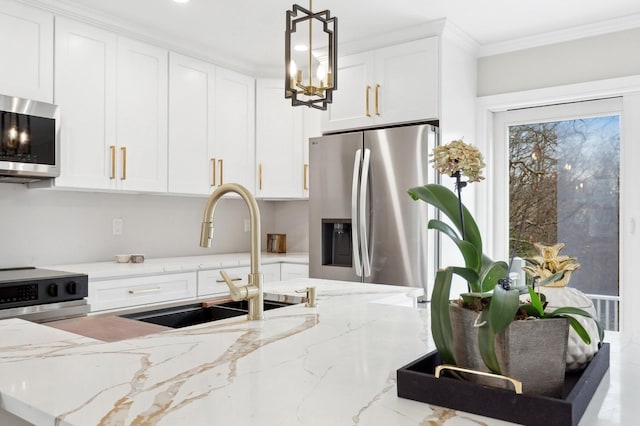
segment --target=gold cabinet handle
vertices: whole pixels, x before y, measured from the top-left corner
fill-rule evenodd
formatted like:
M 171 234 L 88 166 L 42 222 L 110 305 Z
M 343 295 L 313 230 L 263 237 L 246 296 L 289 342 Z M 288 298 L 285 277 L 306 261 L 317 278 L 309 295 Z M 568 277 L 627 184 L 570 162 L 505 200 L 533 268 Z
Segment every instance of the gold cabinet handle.
M 151 293 L 161 291 L 161 289 L 160 287 L 156 287 L 154 288 L 149 288 L 137 290 L 129 290 L 128 293 L 131 294 L 138 294 Z
M 110 166 L 111 170 L 110 177 L 111 180 L 115 179 L 116 171 L 116 146 L 111 144 L 110 149 L 110 159 L 111 163 Z
M 365 114 L 367 117 L 371 117 L 371 115 L 369 111 L 369 102 L 370 92 L 371 86 L 367 85 L 366 87 L 365 98 Z
M 216 186 L 216 160 L 215 158 L 211 158 L 212 177 L 211 184 L 212 187 Z
M 376 84 L 375 91 L 375 114 L 379 116 L 380 115 L 379 106 L 379 98 L 380 84 Z
M 126 147 L 121 147 L 122 161 L 122 173 L 121 180 L 126 180 L 127 170 L 127 154 Z
M 220 185 L 223 185 L 223 160 L 221 159 L 219 160 L 218 161 L 219 169 L 220 169 L 219 173 L 220 179 Z
M 259 163 L 258 167 L 259 181 L 259 189 L 262 190 L 262 163 Z
M 308 190 L 308 170 L 309 166 L 308 164 L 304 164 L 303 171 L 303 190 Z
M 241 278 L 230 278 L 231 281 L 240 281 L 243 279 Z M 225 280 L 223 279 L 220 279 L 216 280 L 216 283 L 225 283 Z

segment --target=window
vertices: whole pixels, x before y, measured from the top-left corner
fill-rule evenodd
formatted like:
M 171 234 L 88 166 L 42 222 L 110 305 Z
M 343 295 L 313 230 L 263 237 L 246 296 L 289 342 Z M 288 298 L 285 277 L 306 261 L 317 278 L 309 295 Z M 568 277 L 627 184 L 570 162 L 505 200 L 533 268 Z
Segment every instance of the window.
M 572 276 L 570 285 L 591 296 L 607 329 L 617 330 L 619 315 L 619 258 L 620 236 L 619 228 L 620 134 L 619 100 L 613 99 L 510 111 L 497 114 L 496 134 L 505 138 L 509 205 L 507 238 L 509 249 L 516 245 L 519 256 L 526 257 L 534 254 L 533 243 L 552 244 L 559 242 L 566 244 L 561 254 L 577 258 L 581 266 Z

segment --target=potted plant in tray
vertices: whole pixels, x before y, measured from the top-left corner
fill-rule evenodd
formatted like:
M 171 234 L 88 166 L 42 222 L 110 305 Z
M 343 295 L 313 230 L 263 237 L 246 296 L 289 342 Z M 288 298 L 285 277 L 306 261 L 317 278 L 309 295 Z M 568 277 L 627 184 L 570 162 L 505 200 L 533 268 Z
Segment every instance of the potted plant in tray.
M 583 340 L 590 341 L 589 335 L 572 314 L 593 318 L 590 313 L 573 307 L 563 307 L 545 313 L 545 297 L 523 283 L 516 287 L 508 279 L 510 266 L 504 261 L 494 261 L 483 253 L 482 239 L 476 222 L 461 200 L 461 190 L 468 183 L 462 181 L 463 176 L 468 178 L 468 182 L 482 181 L 481 171 L 484 166 L 481 153 L 474 147 L 458 140 L 448 145 L 437 147 L 433 154 L 434 166 L 440 173 L 455 177 L 457 194 L 442 185 L 434 184 L 412 188 L 408 191 L 412 198 L 431 204 L 449 219 L 453 226 L 435 218 L 428 222 L 428 228 L 436 230 L 450 238 L 461 252 L 465 266 L 450 266 L 439 270 L 436 275 L 431 297 L 431 330 L 437 350 L 444 364 L 450 364 L 511 377 L 522 382 L 524 392 L 556 396 L 561 393 L 564 380 L 566 347 L 569 323 Z M 453 275 L 461 276 L 468 284 L 468 291 L 460 295 L 460 300 L 450 301 L 450 294 Z M 497 386 L 495 379 L 471 375 L 472 380 Z M 558 279 L 556 275 L 546 280 Z M 521 294 L 528 300 L 521 301 Z

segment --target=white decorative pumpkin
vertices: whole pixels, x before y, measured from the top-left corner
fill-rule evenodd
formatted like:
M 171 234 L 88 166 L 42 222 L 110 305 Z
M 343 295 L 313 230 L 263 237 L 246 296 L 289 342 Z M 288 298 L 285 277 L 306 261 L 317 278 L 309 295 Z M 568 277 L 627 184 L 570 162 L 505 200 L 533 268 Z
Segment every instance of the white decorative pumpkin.
M 593 319 L 578 315 L 571 315 L 585 328 L 591 339 L 591 344 L 585 344 L 572 327 L 570 327 L 566 361 L 566 367 L 568 371 L 575 371 L 583 369 L 591 360 L 598 351 L 599 337 L 598 329 Z M 565 286 L 557 287 L 542 286 L 537 288 L 541 293 L 545 294 L 548 304 L 545 309 L 546 313 L 561 307 L 576 307 L 588 312 L 597 318 L 596 310 L 592 301 L 579 290 Z

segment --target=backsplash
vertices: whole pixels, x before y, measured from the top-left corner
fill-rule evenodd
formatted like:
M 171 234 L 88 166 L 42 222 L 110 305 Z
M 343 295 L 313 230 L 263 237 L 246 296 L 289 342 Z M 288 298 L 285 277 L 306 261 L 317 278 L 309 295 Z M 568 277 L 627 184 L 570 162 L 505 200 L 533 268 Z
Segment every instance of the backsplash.
M 148 258 L 182 256 L 249 251 L 249 234 L 244 232 L 244 219 L 250 218 L 245 203 L 238 199 L 223 199 L 215 211 L 216 230 L 211 250 L 199 248 L 199 236 L 205 198 L 131 194 L 95 193 L 54 190 L 30 189 L 26 185 L 5 184 L 0 186 L 0 267 L 32 265 L 36 266 L 113 260 L 115 254 L 128 253 L 142 253 Z M 263 248 L 266 248 L 266 233 L 271 232 L 288 233 L 288 251 L 308 251 L 308 225 L 306 201 L 287 202 L 259 202 L 262 219 Z M 121 218 L 123 223 L 122 235 L 113 235 L 113 218 Z

